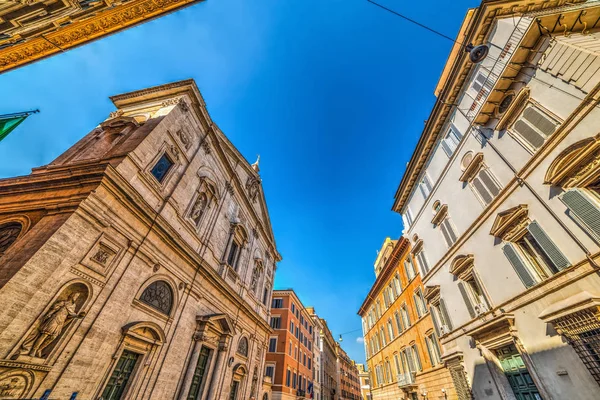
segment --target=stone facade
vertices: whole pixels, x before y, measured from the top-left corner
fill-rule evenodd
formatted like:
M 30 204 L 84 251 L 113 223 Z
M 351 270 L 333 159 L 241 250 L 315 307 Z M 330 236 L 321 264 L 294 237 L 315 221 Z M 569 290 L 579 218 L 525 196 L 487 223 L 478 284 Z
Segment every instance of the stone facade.
M 74 0 L 70 1 L 58 0 L 7 0 L 0 3 L 0 73 L 38 60 L 133 26 L 202 0 L 86 0 Z
M 31 175 L 0 180 L 0 328 L 0 397 L 10 399 L 38 397 L 51 389 L 51 398 L 64 399 L 76 391 L 81 399 L 183 399 L 196 398 L 225 399 L 270 398 L 270 383 L 263 376 L 265 355 L 271 328 L 267 325 L 276 262 L 280 260 L 269 221 L 257 164 L 250 165 L 211 120 L 194 81 L 184 81 L 112 97 L 118 110 L 48 166 L 34 169 Z
M 598 2 L 531 1 L 484 1 L 479 8 L 469 11 L 458 36 L 457 42 L 488 46 L 489 54 L 474 64 L 465 50 L 456 44 L 436 90 L 438 98 L 396 194 L 394 209 L 404 218 L 404 238 L 419 248 L 417 258 L 428 301 L 441 334 L 444 362 L 449 369 L 460 399 L 597 399 L 600 380 L 600 300 L 600 241 L 599 142 L 598 132 L 600 89 L 600 36 L 598 24 L 600 9 Z
M 371 376 L 369 392 L 373 400 L 390 398 L 412 400 L 416 398 L 424 398 L 432 400 L 458 399 L 451 377 L 451 371 L 447 369 L 442 361 L 438 339 L 441 334 L 434 322 L 430 311 L 425 304 L 424 289 L 419 272 L 415 266 L 415 253 L 419 251 L 419 247 L 411 248 L 409 241 L 403 237 L 396 241 L 386 237 L 375 263 L 375 271 L 377 278 L 359 311 L 363 324 L 363 331 L 368 369 Z

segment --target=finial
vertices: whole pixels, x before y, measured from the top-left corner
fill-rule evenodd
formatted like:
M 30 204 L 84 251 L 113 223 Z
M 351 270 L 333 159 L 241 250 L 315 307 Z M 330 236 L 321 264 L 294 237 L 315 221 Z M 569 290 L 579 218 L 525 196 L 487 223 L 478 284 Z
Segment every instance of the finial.
M 260 170 L 259 165 L 260 159 L 260 155 L 257 155 L 257 159 L 256 162 L 251 165 L 254 171 L 258 173 Z

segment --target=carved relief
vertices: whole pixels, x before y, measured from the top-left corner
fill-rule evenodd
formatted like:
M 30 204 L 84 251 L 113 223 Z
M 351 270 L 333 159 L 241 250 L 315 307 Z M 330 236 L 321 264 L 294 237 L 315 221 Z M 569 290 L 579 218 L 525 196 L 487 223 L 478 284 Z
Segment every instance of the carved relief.
M 202 148 L 205 153 L 206 154 L 210 154 L 211 152 L 210 146 L 208 142 L 208 140 L 204 139 L 201 144 Z
M 33 374 L 23 371 L 12 371 L 1 375 L 0 376 L 0 399 L 18 399 L 23 398 L 30 389 L 33 379 Z
M 191 144 L 191 139 L 187 133 L 184 130 L 180 129 L 176 132 L 176 134 L 184 146 L 185 149 L 188 150 Z
M 259 191 L 259 187 L 261 183 L 261 179 L 258 177 L 253 176 L 249 176 L 246 182 L 246 188 L 248 192 L 249 198 L 254 202 L 256 202 Z
M 77 319 L 83 318 L 86 314 L 80 310 L 90 294 L 85 284 L 75 283 L 65 289 L 54 303 L 42 316 L 32 331 L 29 333 L 19 349 L 18 354 L 38 358 L 45 359 L 49 355 L 57 341 L 65 332 L 70 324 Z
M 113 251 L 102 245 L 99 246 L 99 247 L 91 258 L 91 260 L 103 265 L 104 266 L 108 265 L 109 262 L 114 253 Z

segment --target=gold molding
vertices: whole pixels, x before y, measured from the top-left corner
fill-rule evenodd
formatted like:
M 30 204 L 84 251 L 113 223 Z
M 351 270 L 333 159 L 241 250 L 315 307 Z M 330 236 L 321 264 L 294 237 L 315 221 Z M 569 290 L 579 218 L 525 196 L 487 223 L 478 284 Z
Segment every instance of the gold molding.
M 544 184 L 548 184 L 566 189 L 577 187 L 584 187 L 592 183 L 600 177 L 600 133 L 595 136 L 579 141 L 568 147 L 559 154 L 553 161 L 548 169 L 544 178 Z
M 521 204 L 500 213 L 498 213 L 490 231 L 490 235 L 509 241 L 517 236 L 522 229 L 524 224 L 526 228 L 529 223 L 528 208 L 527 204 Z
M 43 36 L 33 38 L 23 43 L 12 45 L 0 51 L 0 73 L 19 67 L 40 59 L 119 31 L 157 17 L 174 10 L 203 0 L 134 0 L 126 4 L 118 6 L 111 10 L 102 12 L 91 18 L 76 22 Z

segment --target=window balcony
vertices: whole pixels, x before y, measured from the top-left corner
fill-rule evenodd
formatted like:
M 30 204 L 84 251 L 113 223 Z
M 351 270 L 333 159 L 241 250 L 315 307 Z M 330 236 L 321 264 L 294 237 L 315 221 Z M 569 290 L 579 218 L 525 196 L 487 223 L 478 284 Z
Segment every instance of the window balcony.
M 398 386 L 401 388 L 410 388 L 408 387 L 416 386 L 416 373 L 412 372 L 407 372 L 409 373 L 402 373 L 397 375 Z

